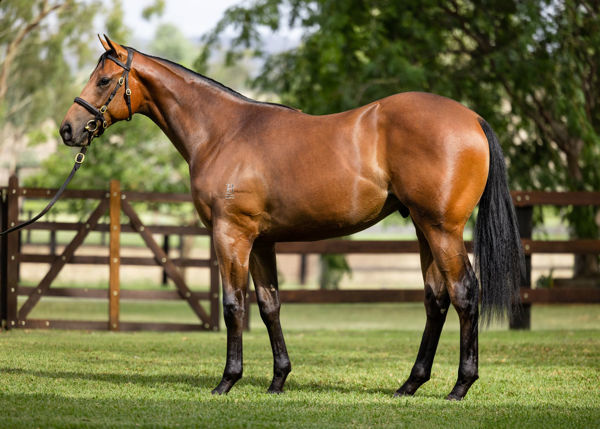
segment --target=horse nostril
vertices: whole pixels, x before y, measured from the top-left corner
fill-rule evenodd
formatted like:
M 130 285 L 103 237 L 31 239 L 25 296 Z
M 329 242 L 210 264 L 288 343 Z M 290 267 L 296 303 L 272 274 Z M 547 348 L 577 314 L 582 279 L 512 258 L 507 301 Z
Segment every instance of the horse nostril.
M 71 140 L 72 138 L 72 129 L 70 124 L 69 123 L 65 123 L 61 128 L 60 130 L 60 134 L 65 142 Z

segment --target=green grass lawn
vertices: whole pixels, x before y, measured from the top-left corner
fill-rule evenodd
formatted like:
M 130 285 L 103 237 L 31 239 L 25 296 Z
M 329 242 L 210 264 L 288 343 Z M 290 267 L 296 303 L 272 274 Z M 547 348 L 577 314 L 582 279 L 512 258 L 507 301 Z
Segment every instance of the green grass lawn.
M 285 305 L 282 317 L 293 368 L 283 395 L 272 396 L 265 393 L 270 381 L 272 363 L 268 338 L 254 307 L 252 314 L 252 331 L 244 335 L 245 376 L 227 396 L 213 397 L 209 392 L 218 382 L 223 368 L 225 352 L 225 333 L 123 333 L 14 330 L 0 334 L 0 427 L 283 427 L 462 427 L 600 427 L 600 306 L 534 307 L 532 332 L 513 332 L 497 328 L 480 333 L 480 377 L 462 403 L 444 401 L 455 380 L 459 347 L 456 319 L 453 314 L 441 339 L 431 380 L 411 398 L 391 398 L 410 370 L 419 344 L 423 318 L 421 305 L 382 304 L 378 305 Z M 161 318 L 174 311 L 151 308 L 151 313 Z

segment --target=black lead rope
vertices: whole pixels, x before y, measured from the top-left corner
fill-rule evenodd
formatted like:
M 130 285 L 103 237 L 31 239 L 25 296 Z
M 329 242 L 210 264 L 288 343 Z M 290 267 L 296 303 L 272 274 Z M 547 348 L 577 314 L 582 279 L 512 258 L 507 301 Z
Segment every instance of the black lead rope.
M 38 215 L 33 218 L 29 220 L 0 233 L 0 235 L 4 235 L 21 229 L 35 222 L 45 215 L 61 196 L 67 186 L 74 176 L 76 172 L 81 166 L 85 158 L 85 154 L 87 150 L 88 146 L 84 146 L 79 153 L 75 156 L 75 163 L 71 172 L 65 181 L 59 189 L 52 199 L 48 204 Z
M 128 55 L 126 65 L 115 57 L 107 54 L 107 58 L 111 60 L 124 69 L 123 73 L 106 102 L 99 108 L 97 108 L 85 100 L 79 97 L 75 98 L 74 102 L 80 105 L 94 115 L 94 119 L 89 120 L 85 128 L 88 132 L 88 142 L 75 157 L 75 163 L 70 174 L 49 203 L 37 216 L 27 221 L 0 233 L 0 236 L 19 230 L 35 222 L 45 215 L 58 200 L 77 171 L 81 166 L 85 158 L 85 154 L 93 138 L 100 136 L 108 126 L 104 116 L 109 104 L 116 94 L 119 88 L 125 85 L 124 97 L 127 105 L 129 114 L 128 121 L 132 119 L 131 94 L 128 77 L 133 57 L 133 49 L 127 48 Z

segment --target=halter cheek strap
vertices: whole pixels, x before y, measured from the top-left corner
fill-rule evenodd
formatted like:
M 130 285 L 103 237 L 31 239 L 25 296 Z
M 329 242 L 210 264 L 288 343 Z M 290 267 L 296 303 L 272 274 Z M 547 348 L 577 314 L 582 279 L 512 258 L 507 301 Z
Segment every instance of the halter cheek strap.
M 122 63 L 119 59 L 109 54 L 106 58 L 111 60 L 124 69 L 123 73 L 117 83 L 107 100 L 100 108 L 97 108 L 87 101 L 79 97 L 74 98 L 74 102 L 80 105 L 94 115 L 94 119 L 88 121 L 85 128 L 89 134 L 89 143 L 95 137 L 102 135 L 104 131 L 109 125 L 104 115 L 108 108 L 109 103 L 111 102 L 120 88 L 125 85 L 124 97 L 128 108 L 129 117 L 127 118 L 128 122 L 132 118 L 131 95 L 128 78 L 134 53 L 131 48 L 127 48 L 128 55 L 126 64 Z

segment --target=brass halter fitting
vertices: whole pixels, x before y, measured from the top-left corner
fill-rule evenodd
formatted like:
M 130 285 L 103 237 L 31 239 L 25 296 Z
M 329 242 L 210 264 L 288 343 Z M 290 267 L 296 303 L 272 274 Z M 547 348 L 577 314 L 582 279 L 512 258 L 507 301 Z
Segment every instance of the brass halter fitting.
M 100 136 L 109 125 L 104 114 L 107 112 L 108 106 L 120 88 L 124 85 L 125 87 L 124 96 L 127 106 L 129 114 L 127 120 L 130 120 L 133 114 L 131 103 L 131 90 L 128 83 L 128 75 L 130 70 L 134 52 L 131 48 L 127 48 L 127 62 L 124 64 L 117 58 L 107 54 L 106 58 L 111 60 L 124 69 L 123 73 L 106 101 L 99 109 L 80 97 L 76 97 L 74 102 L 80 105 L 93 114 L 95 118 L 88 121 L 85 127 L 89 134 L 89 144 L 93 138 Z
M 98 128 L 99 127 L 98 122 L 96 119 L 93 119 L 88 121 L 85 127 L 86 130 L 91 133 L 95 132 Z
M 81 152 L 80 152 L 76 154 L 75 159 L 75 163 L 78 164 L 82 164 L 84 161 L 85 157 L 85 153 Z

